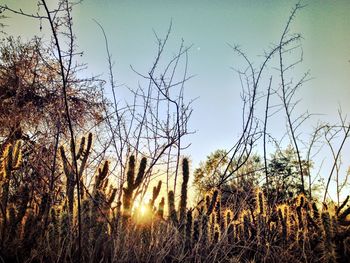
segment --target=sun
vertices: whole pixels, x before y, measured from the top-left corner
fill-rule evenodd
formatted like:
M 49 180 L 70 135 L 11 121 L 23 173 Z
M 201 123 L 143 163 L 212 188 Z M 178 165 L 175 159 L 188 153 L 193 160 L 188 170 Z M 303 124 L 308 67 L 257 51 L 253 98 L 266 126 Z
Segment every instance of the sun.
M 152 218 L 152 210 L 149 204 L 150 197 L 147 193 L 142 200 L 143 201 L 137 200 L 136 199 L 136 203 L 134 211 L 134 216 L 136 220 L 140 223 L 146 223 L 146 222 L 151 220 Z
M 140 214 L 143 218 L 147 213 L 149 209 L 146 204 L 141 204 L 139 209 L 140 213 Z

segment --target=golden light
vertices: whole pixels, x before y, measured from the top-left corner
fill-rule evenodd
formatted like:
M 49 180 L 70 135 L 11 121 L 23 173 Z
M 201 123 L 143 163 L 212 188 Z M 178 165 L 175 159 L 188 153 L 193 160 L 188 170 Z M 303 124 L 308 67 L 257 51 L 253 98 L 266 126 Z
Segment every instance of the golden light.
M 148 202 L 149 198 L 148 194 L 146 194 L 142 201 L 136 200 L 135 204 L 136 203 L 134 211 L 134 218 L 135 218 L 137 222 L 141 224 L 146 223 L 152 220 L 152 211 L 150 207 Z
M 140 208 L 139 211 L 140 209 L 140 214 L 141 216 L 145 216 L 147 214 L 147 210 L 149 210 L 147 206 L 148 205 L 142 204 L 141 204 Z

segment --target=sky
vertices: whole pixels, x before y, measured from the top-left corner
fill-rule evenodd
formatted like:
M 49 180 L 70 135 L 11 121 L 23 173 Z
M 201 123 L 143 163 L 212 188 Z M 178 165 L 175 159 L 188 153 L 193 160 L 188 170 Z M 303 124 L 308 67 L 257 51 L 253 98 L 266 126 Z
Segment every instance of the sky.
M 103 42 L 100 37 L 91 37 L 101 34 L 92 19 L 96 19 L 105 29 L 115 64 L 117 83 L 136 87 L 139 80 L 131 70 L 130 65 L 145 73 L 150 67 L 156 51 L 156 44 L 152 29 L 161 36 L 165 34 L 171 20 L 173 24 L 168 51 L 175 53 L 183 37 L 185 44 L 193 45 L 189 55 L 189 73 L 196 76 L 187 83 L 186 92 L 188 98 L 198 98 L 193 106 L 194 110 L 191 125 L 192 129 L 198 131 L 190 139 L 192 143 L 191 151 L 194 161 L 203 160 L 207 154 L 218 148 L 228 148 L 240 132 L 241 105 L 240 96 L 241 88 L 236 74 L 232 68 L 246 68 L 240 58 L 233 53 L 228 44 L 239 44 L 257 66 L 260 62 L 262 53 L 278 40 L 294 5 L 293 1 L 119 1 L 102 0 L 97 1 L 85 0 L 76 12 L 77 34 L 88 61 L 92 72 L 107 72 L 105 54 L 101 53 Z M 311 112 L 329 115 L 327 120 L 332 120 L 337 113 L 338 105 L 341 105 L 344 112 L 349 112 L 350 85 L 350 17 L 350 1 L 309 1 L 307 7 L 299 12 L 292 26 L 292 30 L 302 34 L 303 40 L 304 61 L 296 70 L 298 74 L 310 70 L 312 80 L 305 85 L 297 96 L 303 100 L 300 106 L 303 110 L 307 108 Z M 201 146 L 204 140 L 206 144 L 206 150 Z
M 93 19 L 97 20 L 103 27 L 107 35 L 111 52 L 115 63 L 114 70 L 117 84 L 122 84 L 136 88 L 140 80 L 130 68 L 130 64 L 141 72 L 147 72 L 152 64 L 157 48 L 153 30 L 160 36 L 165 35 L 172 20 L 172 30 L 166 51 L 170 55 L 177 51 L 182 39 L 186 45 L 193 45 L 189 53 L 189 73 L 195 77 L 186 83 L 186 95 L 187 99 L 198 98 L 193 105 L 194 110 L 189 127 L 197 132 L 187 139 L 192 144 L 187 153 L 195 166 L 209 154 L 218 148 L 229 149 L 234 143 L 241 131 L 241 117 L 242 105 L 240 97 L 241 87 L 237 75 L 233 69 L 242 69 L 246 67 L 241 58 L 234 53 L 228 44 L 240 46 L 257 67 L 262 62 L 262 56 L 280 37 L 290 13 L 296 2 L 284 0 L 209 0 L 147 0 L 84 0 L 81 5 L 76 6 L 73 14 L 75 31 L 79 48 L 84 51 L 84 61 L 88 63 L 87 74 L 100 74 L 107 79 L 108 71 L 103 37 L 100 30 Z M 345 114 L 350 112 L 350 23 L 350 0 L 312 0 L 301 2 L 307 6 L 298 12 L 291 26 L 291 32 L 301 33 L 302 39 L 303 62 L 294 69 L 291 77 L 295 79 L 310 69 L 310 79 L 295 96 L 302 100 L 298 106 L 298 112 L 307 111 L 318 114 L 307 124 L 305 131 L 310 131 L 317 120 L 336 122 L 338 118 L 337 112 L 340 107 Z M 11 27 L 11 33 L 29 37 L 40 32 L 38 23 L 24 18 L 11 17 L 7 20 Z M 18 0 L 0 0 L 11 7 L 31 11 L 36 1 Z M 275 131 L 277 136 L 282 136 L 281 120 L 271 121 L 270 131 Z M 344 162 L 350 164 L 350 158 L 345 157 Z M 275 72 L 271 65 L 268 71 Z M 118 95 L 124 96 L 123 90 Z

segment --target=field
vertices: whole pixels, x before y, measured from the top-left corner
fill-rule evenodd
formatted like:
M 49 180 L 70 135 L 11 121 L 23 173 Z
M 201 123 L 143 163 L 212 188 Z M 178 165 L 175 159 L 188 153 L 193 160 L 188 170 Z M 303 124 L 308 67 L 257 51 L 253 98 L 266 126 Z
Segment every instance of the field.
M 86 73 L 87 65 L 82 62 L 83 52 L 79 51 L 73 20 L 80 15 L 74 11 L 85 3 L 74 3 L 67 0 L 49 1 L 39 0 L 31 12 L 0 3 L 0 147 L 0 262 L 249 262 L 350 262 L 350 218 L 348 152 L 350 128 L 346 113 L 339 109 L 337 122 L 325 122 L 315 119 L 313 114 L 299 109 L 298 91 L 311 80 L 309 72 L 300 74 L 296 68 L 303 62 L 302 36 L 291 29 L 298 15 L 305 7 L 300 1 L 292 8 L 278 39 L 260 58 L 260 63 L 255 63 L 239 45 L 229 45 L 230 51 L 243 61 L 242 70 L 236 70 L 241 87 L 239 114 L 241 119 L 221 119 L 223 124 L 234 122 L 237 135 L 229 146 L 209 153 L 210 143 L 220 141 L 220 136 L 213 134 L 201 143 L 199 151 L 209 154 L 202 162 L 193 162 L 197 153 L 191 153 L 191 136 L 196 137 L 191 125 L 194 100 L 187 99 L 185 87 L 192 78 L 188 72 L 191 47 L 181 42 L 175 53 L 168 55 L 168 48 L 173 28 L 172 21 L 163 37 L 155 33 L 156 53 L 150 67 L 143 73 L 130 66 L 130 70 L 139 80 L 137 88 L 117 84 L 109 37 L 101 23 L 94 21 L 106 50 L 101 51 L 107 59 L 107 77 L 98 74 L 91 77 Z M 6 23 L 11 16 L 34 21 L 40 26 L 32 38 L 11 35 L 11 26 Z M 209 127 L 214 120 L 207 110 L 202 121 Z M 211 110 L 221 104 L 213 99 L 205 106 Z M 225 98 L 224 92 L 218 88 L 217 95 Z M 324 159 L 318 157 L 322 154 L 327 154 Z M 224 118 L 216 113 L 215 118 Z

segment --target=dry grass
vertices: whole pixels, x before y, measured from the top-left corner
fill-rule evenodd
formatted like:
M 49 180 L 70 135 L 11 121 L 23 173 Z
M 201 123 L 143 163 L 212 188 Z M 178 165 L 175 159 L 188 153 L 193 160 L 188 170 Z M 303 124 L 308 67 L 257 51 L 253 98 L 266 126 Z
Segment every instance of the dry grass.
M 157 208 L 159 201 L 159 185 L 155 187 L 152 199 L 146 210 L 141 212 L 133 207 L 134 191 L 142 181 L 145 165 L 144 159 L 138 168 L 132 156 L 129 163 L 128 180 L 124 189 L 123 202 L 115 205 L 115 192 L 108 187 L 107 178 L 108 162 L 95 176 L 95 185 L 90 194 L 84 193 L 82 201 L 82 236 L 83 248 L 80 262 L 350 262 L 350 208 L 345 200 L 344 204 L 338 208 L 334 206 L 323 204 L 322 208 L 302 195 L 279 206 L 269 205 L 262 191 L 256 189 L 254 198 L 248 202 L 243 201 L 235 207 L 221 207 L 220 202 L 220 192 L 216 190 L 213 194 L 207 197 L 206 204 L 192 209 L 186 208 L 188 169 L 188 163 L 186 159 L 183 166 L 184 183 L 182 187 L 180 204 L 178 209 L 170 197 L 168 216 L 163 215 L 164 203 Z M 63 191 L 60 199 L 50 201 L 49 195 L 35 191 L 28 186 L 19 182 L 18 188 L 13 186 L 14 177 L 19 175 L 20 159 L 19 143 L 7 147 L 2 156 L 1 189 L 2 210 L 1 219 L 1 259 L 6 262 L 78 262 L 78 235 L 76 202 Z M 72 202 L 74 209 L 70 210 Z

